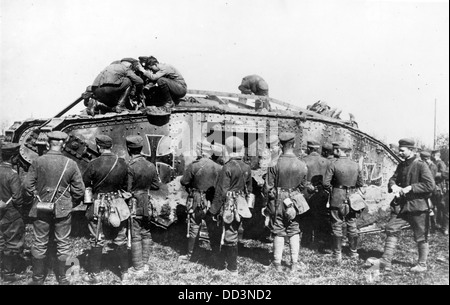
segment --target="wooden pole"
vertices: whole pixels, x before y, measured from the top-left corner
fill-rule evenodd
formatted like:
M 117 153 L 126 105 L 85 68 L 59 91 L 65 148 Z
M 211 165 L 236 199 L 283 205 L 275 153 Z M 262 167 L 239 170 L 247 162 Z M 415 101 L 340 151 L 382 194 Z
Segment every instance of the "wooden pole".
M 435 97 L 434 117 L 434 136 L 433 149 L 436 149 L 436 107 L 437 101 Z

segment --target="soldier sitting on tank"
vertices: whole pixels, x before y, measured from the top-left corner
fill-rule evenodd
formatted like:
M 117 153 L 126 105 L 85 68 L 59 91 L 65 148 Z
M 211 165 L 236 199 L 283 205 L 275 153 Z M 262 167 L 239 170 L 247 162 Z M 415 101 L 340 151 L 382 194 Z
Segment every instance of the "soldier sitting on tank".
M 144 81 L 133 71 L 138 62 L 136 59 L 130 58 L 125 58 L 121 60 L 113 62 L 102 71 L 95 79 L 92 85 L 87 88 L 86 92 L 83 93 L 84 103 L 87 108 L 86 111 L 88 115 L 94 115 L 98 113 L 115 112 L 119 113 L 126 110 L 128 106 L 130 108 L 129 98 L 134 95 L 141 97 Z
M 145 86 L 146 96 L 150 97 L 147 101 L 148 111 L 154 114 L 159 112 L 166 113 L 170 113 L 172 108 L 180 102 L 187 92 L 187 85 L 181 73 L 174 66 L 164 63 L 160 63 L 155 57 L 151 56 L 147 57 L 141 56 L 140 61 L 144 64 L 138 64 L 137 69 L 151 82 Z

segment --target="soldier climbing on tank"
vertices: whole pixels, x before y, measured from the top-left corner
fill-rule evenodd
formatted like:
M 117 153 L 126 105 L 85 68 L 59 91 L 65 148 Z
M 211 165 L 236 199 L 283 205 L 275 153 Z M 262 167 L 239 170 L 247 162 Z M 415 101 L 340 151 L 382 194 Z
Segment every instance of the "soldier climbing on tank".
M 84 99 L 84 103 L 87 108 L 86 111 L 88 115 L 94 115 L 98 113 L 115 112 L 119 113 L 131 108 L 130 100 L 130 96 L 137 96 L 137 99 L 142 99 L 143 81 L 134 71 L 138 63 L 137 59 L 129 58 L 125 58 L 121 60 L 113 62 L 102 71 L 95 79 L 92 85 L 88 87 L 82 96 Z
M 187 85 L 181 73 L 174 66 L 164 63 L 160 63 L 155 57 L 151 56 L 147 57 L 143 56 L 138 57 L 143 64 L 137 65 L 137 69 L 151 82 L 145 86 L 146 96 L 151 97 L 146 100 L 148 113 L 154 115 L 170 114 L 173 107 L 179 104 L 181 100 L 187 93 Z

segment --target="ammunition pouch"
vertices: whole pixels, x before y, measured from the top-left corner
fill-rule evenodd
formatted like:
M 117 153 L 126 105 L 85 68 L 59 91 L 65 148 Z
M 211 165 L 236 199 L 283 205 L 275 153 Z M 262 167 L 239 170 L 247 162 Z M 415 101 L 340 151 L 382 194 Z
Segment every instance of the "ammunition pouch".
M 36 206 L 37 210 L 38 213 L 47 214 L 54 214 L 55 204 L 54 202 L 47 202 L 39 201 Z

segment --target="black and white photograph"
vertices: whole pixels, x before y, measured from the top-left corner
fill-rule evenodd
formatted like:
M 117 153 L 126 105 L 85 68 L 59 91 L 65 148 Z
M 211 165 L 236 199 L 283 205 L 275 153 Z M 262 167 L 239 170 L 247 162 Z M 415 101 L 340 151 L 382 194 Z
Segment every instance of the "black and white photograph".
M 0 0 L 0 285 L 144 285 L 156 292 L 166 286 L 165 300 L 196 303 L 250 301 L 281 301 L 283 296 L 276 287 L 297 291 L 296 286 L 384 286 L 449 285 L 449 0 L 18 0 Z

